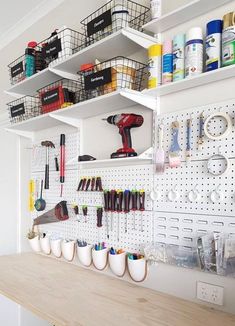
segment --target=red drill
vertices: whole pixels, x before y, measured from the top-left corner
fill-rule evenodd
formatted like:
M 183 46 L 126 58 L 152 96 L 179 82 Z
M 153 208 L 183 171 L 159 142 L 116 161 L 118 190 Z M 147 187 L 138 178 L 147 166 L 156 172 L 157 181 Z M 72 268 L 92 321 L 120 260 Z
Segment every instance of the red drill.
M 116 152 L 111 154 L 111 158 L 115 158 L 130 157 L 137 156 L 137 154 L 133 148 L 132 149 L 132 144 L 130 130 L 132 128 L 140 127 L 143 124 L 144 120 L 143 116 L 130 113 L 131 114 L 123 114 L 125 113 L 121 114 L 110 116 L 106 119 L 102 119 L 107 121 L 108 123 L 116 125 L 119 129 L 119 132 L 122 137 L 123 148 L 118 149 Z

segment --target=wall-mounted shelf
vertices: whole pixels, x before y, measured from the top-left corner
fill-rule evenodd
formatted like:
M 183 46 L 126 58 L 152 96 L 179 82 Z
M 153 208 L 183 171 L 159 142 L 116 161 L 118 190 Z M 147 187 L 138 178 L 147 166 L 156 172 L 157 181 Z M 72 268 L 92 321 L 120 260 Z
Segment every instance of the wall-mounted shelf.
M 222 80 L 230 78 L 235 77 L 235 65 L 234 65 L 222 68 L 212 71 L 203 73 L 197 76 L 179 81 L 174 82 L 164 85 L 158 87 L 154 89 L 150 89 L 142 92 L 145 94 L 147 94 L 154 97 L 166 95 L 196 87 Z
M 133 165 L 137 165 L 151 163 L 152 161 L 152 149 L 151 147 L 141 154 L 135 157 L 120 158 L 114 159 L 103 159 L 99 160 L 89 161 L 78 162 L 78 157 L 74 158 L 66 163 L 67 166 L 72 165 L 77 165 L 81 168 L 92 168 L 96 166 L 98 167 L 101 166 L 120 166 Z
M 80 65 L 89 61 L 94 62 L 96 58 L 104 60 L 109 59 L 118 55 L 129 56 L 138 51 L 140 46 L 147 49 L 150 45 L 156 43 L 156 39 L 143 33 L 130 28 L 125 28 L 97 42 L 78 52 L 57 64 L 52 63 L 49 67 L 38 73 L 18 83 L 5 92 L 14 96 L 33 95 L 42 87 L 54 82 L 62 78 L 78 79 L 76 73 L 80 70 Z
M 52 68 L 57 74 L 61 71 L 69 73 L 74 74 L 80 69 L 80 65 L 86 62 L 94 62 L 95 59 L 103 60 L 107 60 L 118 55 L 120 55 L 128 57 L 137 52 L 140 48 L 140 46 L 147 49 L 152 44 L 156 43 L 156 39 L 148 35 L 130 28 L 126 28 L 116 32 L 101 40 L 76 53 L 70 57 L 54 66 Z
M 176 26 L 184 23 L 193 19 L 194 18 L 204 14 L 210 11 L 231 1 L 232 0 L 210 0 L 212 1 L 204 0 L 195 0 L 171 12 L 164 15 L 158 19 L 153 20 L 143 26 L 144 29 L 151 32 L 155 34 L 160 33 L 175 27 Z
M 148 110 L 148 108 L 156 111 L 157 105 L 157 101 L 151 96 L 133 90 L 123 89 L 82 102 L 76 104 L 67 108 L 58 110 L 51 113 L 45 114 L 13 125 L 6 129 L 8 131 L 29 138 L 33 138 L 35 132 L 50 128 L 64 123 L 76 127 L 80 127 L 80 120 L 85 119 L 110 112 L 121 110 L 139 104 L 143 105 L 143 109 Z
M 36 91 L 42 87 L 49 84 L 54 82 L 60 79 L 61 77 L 53 72 L 48 68 L 46 68 L 40 72 L 28 78 L 27 78 L 20 82 L 14 85 L 9 89 L 5 92 L 10 95 L 20 97 L 18 96 L 31 95 L 35 95 Z

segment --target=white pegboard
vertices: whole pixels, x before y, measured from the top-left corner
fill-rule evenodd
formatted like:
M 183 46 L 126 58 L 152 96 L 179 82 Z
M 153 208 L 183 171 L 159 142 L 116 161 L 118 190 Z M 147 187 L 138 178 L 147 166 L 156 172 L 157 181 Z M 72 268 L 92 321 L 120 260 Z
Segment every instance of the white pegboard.
M 235 101 L 231 100 L 223 103 L 208 105 L 203 107 L 170 113 L 157 116 L 155 120 L 156 126 L 155 132 L 157 137 L 157 129 L 159 124 L 164 123 L 164 149 L 166 153 L 166 162 L 168 162 L 168 153 L 172 140 L 171 123 L 176 120 L 180 123 L 179 142 L 181 149 L 181 166 L 177 168 L 169 168 L 166 163 L 166 169 L 164 174 L 155 174 L 154 181 L 154 188 L 160 192 L 160 199 L 154 203 L 154 238 L 156 242 L 187 246 L 191 247 L 195 246 L 195 238 L 200 234 L 208 232 L 214 232 L 235 233 L 235 190 L 235 172 L 235 157 L 234 153 L 235 135 L 234 123 L 235 113 Z M 205 119 L 211 114 L 219 111 L 228 113 L 232 119 L 233 125 L 232 131 L 228 138 L 217 141 L 208 139 L 204 136 L 204 144 L 202 152 L 197 150 L 197 145 L 199 134 L 199 116 L 203 112 Z M 213 155 L 218 153 L 218 148 L 220 148 L 220 152 L 228 157 L 231 165 L 230 169 L 228 173 L 220 176 L 214 176 L 208 173 L 207 168 L 207 160 Z M 192 159 L 191 163 L 186 164 L 185 160 L 186 142 L 186 120 L 192 118 L 192 132 L 191 147 Z M 226 125 L 221 119 L 210 124 L 210 130 L 216 134 L 222 133 Z M 225 198 L 221 202 L 213 203 L 210 198 L 210 193 L 219 187 Z M 201 198 L 196 202 L 191 203 L 188 198 L 189 191 L 195 189 L 196 184 Z M 171 203 L 167 195 L 171 189 L 175 189 L 179 194 L 179 198 Z M 218 168 L 217 170 L 223 169 L 224 160 L 219 160 L 215 163 Z

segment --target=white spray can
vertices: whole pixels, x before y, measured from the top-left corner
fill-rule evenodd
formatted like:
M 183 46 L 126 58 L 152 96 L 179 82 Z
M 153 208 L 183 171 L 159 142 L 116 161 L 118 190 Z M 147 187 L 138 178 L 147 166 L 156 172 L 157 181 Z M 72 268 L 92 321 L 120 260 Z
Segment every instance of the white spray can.
M 199 27 L 194 27 L 189 30 L 186 35 L 185 56 L 185 77 L 188 78 L 202 73 L 203 71 L 203 38 L 202 29 Z
M 184 79 L 185 68 L 184 64 L 185 60 L 185 34 L 179 34 L 175 36 L 174 35 L 173 42 L 173 81 L 176 81 Z

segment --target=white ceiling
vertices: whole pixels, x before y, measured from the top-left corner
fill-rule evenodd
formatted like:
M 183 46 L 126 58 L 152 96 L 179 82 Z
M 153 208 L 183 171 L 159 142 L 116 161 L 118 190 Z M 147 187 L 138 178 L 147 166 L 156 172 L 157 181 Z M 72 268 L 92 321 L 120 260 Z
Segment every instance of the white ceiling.
M 22 33 L 39 19 L 45 15 L 65 0 L 6 0 L 1 8 L 0 15 L 0 49 L 7 45 Z

